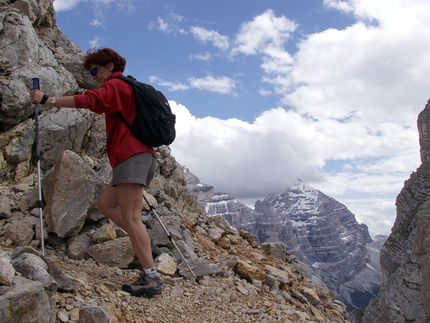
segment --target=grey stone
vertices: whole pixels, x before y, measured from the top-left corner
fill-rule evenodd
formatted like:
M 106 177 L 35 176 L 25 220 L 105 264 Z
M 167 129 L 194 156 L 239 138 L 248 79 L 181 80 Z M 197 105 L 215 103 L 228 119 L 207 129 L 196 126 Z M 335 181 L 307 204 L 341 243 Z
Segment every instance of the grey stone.
M 428 278 L 430 274 L 430 203 L 429 199 L 430 191 L 430 99 L 423 111 L 418 115 L 417 125 L 419 133 L 420 151 L 422 164 L 410 177 L 405 183 L 396 200 L 396 218 L 390 235 L 382 247 L 380 260 L 383 280 L 380 292 L 370 303 L 363 313 L 355 313 L 351 315 L 353 323 L 360 322 L 400 322 L 415 321 L 425 322 L 430 316 L 430 283 Z
M 81 287 L 81 284 L 71 277 L 63 272 L 56 264 L 55 262 L 48 258 L 44 256 L 38 251 L 31 247 L 27 246 L 22 246 L 24 247 L 19 247 L 15 249 L 12 255 L 12 259 L 18 258 L 23 254 L 33 254 L 42 259 L 48 268 L 48 272 L 53 278 L 58 285 L 58 291 L 67 292 L 74 291 Z
M 27 279 L 27 278 L 19 276 L 15 276 L 12 286 L 8 291 L 0 296 L 0 322 L 19 322 L 38 323 L 40 322 L 55 323 L 55 303 L 51 304 L 50 300 L 43 286 L 40 282 Z
M 47 228 L 49 232 L 54 232 L 60 237 L 65 238 L 73 236 L 78 234 L 84 225 L 87 218 L 94 220 L 104 217 L 96 208 L 96 199 L 105 185 L 92 169 L 76 153 L 67 150 L 61 153 L 52 172 L 45 176 L 43 180 L 43 188 L 45 192 L 45 199 L 46 203 L 45 212 L 45 220 L 48 226 Z
M 0 218 L 6 219 L 11 217 L 11 207 L 9 198 L 7 196 L 3 195 L 0 194 Z
M 92 243 L 92 239 L 85 234 L 74 237 L 73 237 L 68 240 L 67 255 L 72 259 L 85 259 L 89 257 L 87 250 Z
M 15 269 L 13 268 L 11 256 L 1 249 L 0 250 L 0 285 L 4 285 L 10 287 L 12 284 L 15 273 Z
M 93 245 L 88 248 L 88 254 L 98 262 L 104 264 L 121 268 L 127 268 L 128 264 L 133 261 L 135 255 L 128 237 L 120 238 Z
M 279 242 L 268 243 L 264 243 L 260 246 L 265 253 L 283 261 L 285 261 L 286 260 L 287 252 L 285 244 L 283 242 L 277 241 Z
M 100 306 L 88 305 L 90 306 L 85 306 L 80 309 L 79 313 L 80 323 L 109 323 L 109 310 L 107 306 Z
M 13 259 L 12 263 L 16 271 L 20 272 L 23 276 L 29 279 L 41 282 L 44 287 L 46 292 L 51 296 L 57 291 L 58 284 L 48 272 L 48 267 L 44 261 L 41 258 L 34 254 L 24 253 L 19 256 Z
M 28 245 L 31 241 L 34 235 L 33 226 L 29 217 L 16 216 L 10 219 L 6 226 L 5 235 L 6 238 L 11 240 L 16 246 L 21 246 Z

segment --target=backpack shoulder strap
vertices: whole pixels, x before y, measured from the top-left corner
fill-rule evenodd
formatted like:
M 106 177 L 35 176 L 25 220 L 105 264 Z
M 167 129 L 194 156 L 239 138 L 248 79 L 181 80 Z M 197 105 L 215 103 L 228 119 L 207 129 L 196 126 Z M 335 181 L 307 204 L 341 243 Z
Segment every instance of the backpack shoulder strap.
M 136 80 L 133 76 L 129 75 L 127 76 L 122 75 L 118 76 L 114 76 L 113 78 L 117 78 L 132 84 L 134 84 Z M 131 125 L 125 118 L 122 114 L 121 112 L 117 111 L 115 114 L 123 121 L 130 130 L 132 133 L 133 131 L 133 129 Z
M 117 78 L 132 84 L 136 82 L 137 80 L 137 79 L 130 75 L 124 76 L 125 75 L 120 75 L 118 76 L 113 76 L 113 78 Z

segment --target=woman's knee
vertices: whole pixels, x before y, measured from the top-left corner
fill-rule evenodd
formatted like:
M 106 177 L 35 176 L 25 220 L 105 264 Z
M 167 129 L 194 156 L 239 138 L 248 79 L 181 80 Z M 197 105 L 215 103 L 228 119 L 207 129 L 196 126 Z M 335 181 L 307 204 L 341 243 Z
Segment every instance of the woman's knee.
M 97 201 L 97 207 L 100 212 L 104 213 L 106 212 L 102 212 L 106 209 L 106 202 L 102 197 L 101 195 L 100 195 Z
M 113 187 L 109 184 L 102 192 L 99 197 L 97 201 L 97 207 L 102 213 L 106 213 L 104 211 L 112 209 L 117 207 L 118 205 L 118 199 L 116 193 L 115 188 Z

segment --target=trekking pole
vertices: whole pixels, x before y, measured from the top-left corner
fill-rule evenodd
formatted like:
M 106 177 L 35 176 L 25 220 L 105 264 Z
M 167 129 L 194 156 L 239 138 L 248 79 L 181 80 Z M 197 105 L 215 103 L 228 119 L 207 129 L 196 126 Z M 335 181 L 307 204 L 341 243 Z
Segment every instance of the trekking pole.
M 37 205 L 39 209 L 40 223 L 41 244 L 42 254 L 45 255 L 44 240 L 44 236 L 43 213 L 43 204 L 42 197 L 41 178 L 40 163 L 41 159 L 39 141 L 39 131 L 38 108 L 38 104 L 35 104 L 35 124 L 36 140 L 35 138 L 36 144 L 36 157 L 37 169 L 38 191 L 38 198 Z M 39 90 L 39 78 L 33 78 L 33 90 Z
M 143 196 L 145 201 L 149 207 L 150 209 L 156 217 L 157 219 L 160 223 L 167 235 L 169 239 L 173 244 L 177 250 L 181 257 L 183 261 L 186 265 L 197 282 L 199 283 L 199 280 L 190 266 L 181 252 L 179 248 L 173 239 L 171 235 L 163 223 L 161 219 L 155 210 L 155 209 L 149 202 L 145 196 L 144 194 Z

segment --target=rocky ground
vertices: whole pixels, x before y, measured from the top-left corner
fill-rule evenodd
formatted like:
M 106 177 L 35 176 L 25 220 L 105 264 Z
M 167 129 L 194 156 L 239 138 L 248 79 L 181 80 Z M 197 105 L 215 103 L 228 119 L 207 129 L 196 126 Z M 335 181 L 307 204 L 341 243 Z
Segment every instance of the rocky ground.
M 349 322 L 346 306 L 335 299 L 335 294 L 325 288 L 312 285 L 304 264 L 297 261 L 293 255 L 286 253 L 285 245 L 276 251 L 257 244 L 257 237 L 246 232 L 236 232 L 220 217 L 193 217 L 193 213 L 177 202 L 184 221 L 181 230 L 189 230 L 195 258 L 218 269 L 196 281 L 179 275 L 188 275 L 176 269 L 171 276 L 161 275 L 164 281 L 162 294 L 151 298 L 131 296 L 121 290 L 122 283 L 130 283 L 137 279 L 139 271 L 105 265 L 109 262 L 96 261 L 96 255 L 78 258 L 68 257 L 67 240 L 56 239 L 52 232 L 45 244 L 45 256 L 40 255 L 38 236 L 39 210 L 31 207 L 32 202 L 26 202 L 34 191 L 29 184 L 12 184 L 2 183 L 0 188 L 0 216 L 0 246 L 14 261 L 23 253 L 32 253 L 55 266 L 48 265 L 51 279 L 60 271 L 80 283 L 66 289 L 49 285 L 43 284 L 51 310 L 55 305 L 56 323 L 75 322 L 83 323 L 206 322 Z M 28 305 L 12 306 L 16 299 L 11 296 L 17 284 L 23 281 L 16 276 L 24 276 L 27 281 L 40 281 L 37 277 L 41 269 L 25 274 L 14 266 L 16 271 L 12 274 L 12 284 L 0 285 L 0 302 L 9 314 L 7 322 L 21 322 L 16 316 L 18 311 L 28 311 Z M 40 309 L 31 322 L 42 322 Z M 150 231 L 157 236 L 166 233 L 154 229 Z M 42 302 L 37 298 L 32 304 L 36 307 Z M 166 165 L 174 164 L 163 161 L 163 172 L 167 169 Z M 67 169 L 70 173 L 77 174 L 78 170 Z M 23 293 L 21 297 L 30 299 L 30 295 Z M 68 214 L 68 220 L 73 219 L 73 214 Z M 57 180 L 64 175 L 56 173 Z M 283 256 L 279 256 L 278 251 L 284 251 Z M 12 222 L 14 230 L 13 239 L 11 227 Z M 57 192 L 62 188 L 55 186 Z M 161 216 L 167 222 L 168 218 Z M 121 257 L 119 253 L 115 258 Z
M 65 273 L 81 282 L 82 287 L 74 292 L 59 292 L 55 293 L 57 322 L 79 322 L 80 309 L 86 306 L 92 305 L 98 308 L 105 306 L 109 313 L 109 323 L 120 322 L 131 322 L 135 323 L 148 322 L 280 322 L 348 322 L 344 305 L 334 300 L 333 293 L 315 287 L 315 297 L 320 299 L 313 302 L 311 294 L 304 296 L 297 291 L 304 286 L 310 286 L 300 272 L 300 266 L 297 270 L 270 256 L 265 255 L 262 250 L 253 248 L 244 241 L 228 251 L 223 250 L 204 237 L 194 234 L 193 238 L 196 245 L 196 254 L 208 260 L 220 260 L 235 257 L 244 259 L 256 266 L 267 264 L 287 269 L 296 278 L 281 289 L 270 288 L 257 282 L 251 283 L 239 277 L 226 267 L 221 275 L 204 277 L 198 282 L 180 277 L 160 276 L 164 279 L 163 294 L 150 298 L 132 296 L 121 290 L 121 284 L 133 281 L 138 277 L 138 271 L 117 268 L 99 264 L 92 260 L 73 260 L 60 253 L 56 253 L 47 246 L 45 252 L 46 256 L 55 262 Z M 2 239 L 0 247 L 12 255 L 13 248 Z

